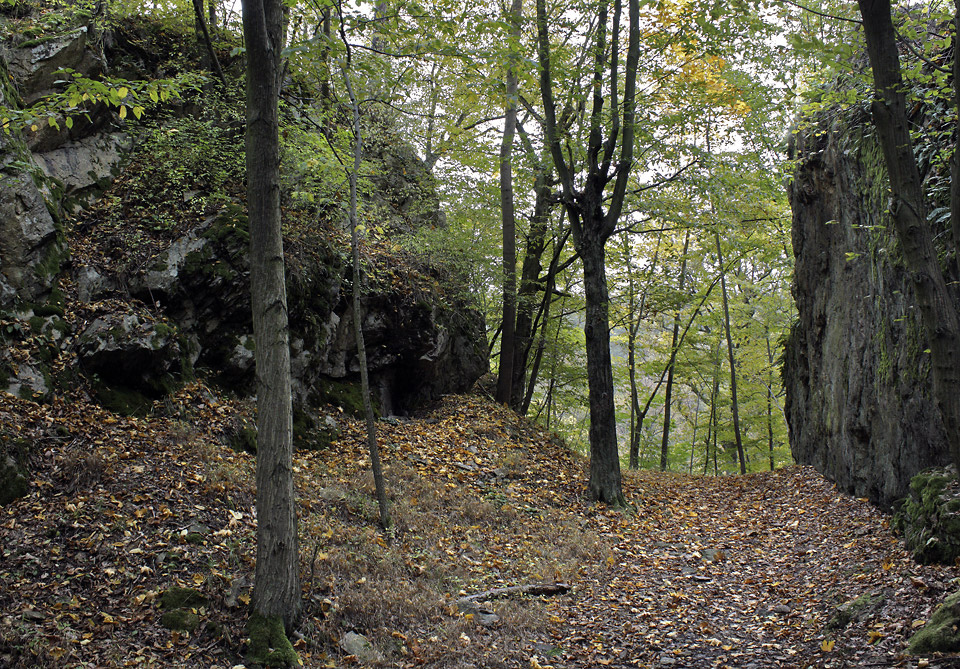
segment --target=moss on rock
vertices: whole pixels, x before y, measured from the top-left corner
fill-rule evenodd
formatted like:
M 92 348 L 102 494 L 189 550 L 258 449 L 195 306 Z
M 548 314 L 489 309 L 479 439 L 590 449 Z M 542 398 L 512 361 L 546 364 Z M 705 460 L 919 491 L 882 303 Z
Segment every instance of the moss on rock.
M 909 495 L 903 502 L 898 513 L 894 516 L 894 527 L 903 533 L 905 542 L 916 560 L 922 563 L 943 563 L 952 564 L 960 555 L 960 482 L 953 467 L 928 469 L 911 478 Z
M 199 608 L 207 606 L 208 602 L 207 598 L 197 590 L 192 588 L 171 587 L 165 591 L 160 597 L 160 605 L 163 610 L 172 610 L 182 608 Z
M 325 380 L 317 384 L 316 389 L 317 404 L 329 404 L 342 408 L 344 412 L 358 418 L 364 418 L 364 410 L 362 390 L 359 382 L 332 380 Z M 381 408 L 375 397 L 371 397 L 375 416 L 380 418 Z
M 190 632 L 194 631 L 199 627 L 200 621 L 199 615 L 187 609 L 173 609 L 162 614 L 160 624 L 167 629 Z
M 940 652 L 960 652 L 960 591 L 949 596 L 934 613 L 928 623 L 916 634 L 909 640 L 908 651 L 913 654 Z
M 283 621 L 279 616 L 264 617 L 258 613 L 252 612 L 248 624 L 250 643 L 246 659 L 247 663 L 275 667 L 285 667 L 300 666 L 301 662 L 285 633 Z

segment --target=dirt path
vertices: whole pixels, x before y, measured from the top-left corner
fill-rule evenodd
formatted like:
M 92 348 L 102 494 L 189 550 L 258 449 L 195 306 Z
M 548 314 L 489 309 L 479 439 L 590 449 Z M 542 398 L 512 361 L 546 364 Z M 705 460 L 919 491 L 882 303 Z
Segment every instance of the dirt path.
M 914 565 L 888 527 L 888 519 L 865 502 L 842 495 L 812 469 L 798 468 L 740 477 L 692 477 L 646 473 L 629 479 L 628 496 L 641 502 L 637 515 L 597 510 L 590 518 L 597 532 L 616 544 L 608 573 L 580 584 L 577 595 L 552 603 L 550 612 L 568 624 L 556 647 L 569 650 L 538 659 L 553 666 L 795 667 L 917 666 L 918 660 L 901 655 L 914 623 L 924 620 L 960 573 L 958 569 Z M 836 617 L 838 605 L 858 599 L 863 608 L 854 605 L 848 620 Z

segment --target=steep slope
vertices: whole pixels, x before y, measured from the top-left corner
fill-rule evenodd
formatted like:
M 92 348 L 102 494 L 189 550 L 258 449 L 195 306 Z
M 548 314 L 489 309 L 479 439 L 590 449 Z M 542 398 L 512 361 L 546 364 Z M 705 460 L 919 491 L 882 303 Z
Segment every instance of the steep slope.
M 378 422 L 396 528 L 387 534 L 379 530 L 361 421 L 333 413 L 341 437 L 331 449 L 298 454 L 295 468 L 306 614 L 296 646 L 305 666 L 442 667 L 740 666 L 779 667 L 897 665 L 916 621 L 924 620 L 959 572 L 957 567 L 917 566 L 874 506 L 841 494 L 809 467 L 738 477 L 629 474 L 624 488 L 636 511 L 613 511 L 584 501 L 585 462 L 545 432 L 486 399 L 449 396 L 436 410 L 419 418 Z M 74 397 L 44 405 L 9 398 L 0 404 L 0 426 L 41 444 L 29 496 L 4 508 L 0 529 L 0 608 L 0 666 L 11 667 L 99 666 L 232 667 L 242 662 L 247 643 L 244 630 L 254 554 L 253 458 L 223 444 L 243 406 L 196 384 L 170 400 L 170 417 L 118 418 Z M 525 596 L 496 589 L 559 582 L 573 586 L 565 595 Z M 487 596 L 471 605 L 462 596 Z M 171 592 L 190 602 L 177 605 Z
M 197 78 L 192 27 L 146 19 L 112 25 L 105 34 L 71 22 L 68 8 L 57 22 L 28 15 L 5 21 L 2 67 L 11 74 L 4 93 L 14 133 L 6 137 L 0 187 L 0 313 L 5 329 L 0 355 L 0 387 L 19 397 L 50 400 L 79 383 L 111 411 L 139 415 L 196 375 L 244 396 L 254 388 L 245 206 L 243 200 L 243 102 L 237 79 L 217 88 Z M 424 226 L 444 226 L 443 214 L 431 174 L 384 120 L 371 113 L 365 117 L 366 173 L 362 215 L 369 232 L 363 253 L 363 324 L 377 407 L 383 414 L 405 413 L 423 407 L 446 393 L 466 391 L 488 367 L 483 321 L 453 272 L 425 262 L 403 244 L 403 235 Z M 354 411 L 359 404 L 359 371 L 349 294 L 356 279 L 348 269 L 348 238 L 344 229 L 345 178 L 335 152 L 349 150 L 349 136 L 339 131 L 337 108 L 296 109 L 284 115 L 284 215 L 292 355 L 298 436 L 310 440 L 319 407 L 332 402 Z M 88 104 L 68 125 L 55 96 L 109 70 L 135 79 L 108 82 L 100 104 Z M 237 78 L 240 62 L 223 53 L 227 74 Z

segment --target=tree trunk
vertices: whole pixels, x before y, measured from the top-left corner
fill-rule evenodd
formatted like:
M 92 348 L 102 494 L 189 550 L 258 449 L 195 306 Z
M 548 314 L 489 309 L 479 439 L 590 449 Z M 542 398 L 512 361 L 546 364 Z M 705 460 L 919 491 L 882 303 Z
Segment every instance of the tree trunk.
M 226 80 L 212 43 L 204 15 L 204 11 L 202 0 L 193 0 L 193 5 L 194 9 L 198 40 L 201 53 L 201 66 L 208 71 L 214 71 L 221 82 L 225 87 Z
M 769 453 L 769 463 L 771 472 L 775 470 L 774 447 L 773 408 L 774 399 L 773 390 L 773 370 L 775 361 L 770 340 L 769 328 L 766 333 L 766 345 L 768 358 L 767 407 L 766 405 L 767 417 L 768 447 Z
M 906 266 L 914 285 L 922 321 L 930 349 L 934 393 L 943 423 L 953 462 L 960 469 L 960 318 L 947 287 L 927 220 L 926 201 L 910 135 L 896 37 L 891 17 L 889 0 L 858 0 L 860 8 L 876 92 L 872 107 L 873 118 L 889 175 L 891 192 L 890 212 Z
M 721 272 L 720 276 L 724 325 L 730 369 L 731 389 L 731 405 L 734 433 L 741 474 L 746 474 L 746 464 L 740 427 L 737 387 L 736 363 L 730 322 L 728 298 L 726 283 L 726 273 L 724 266 L 721 243 L 719 232 L 715 230 L 715 237 L 718 259 L 718 264 Z
M 625 505 L 621 484 L 621 476 L 614 407 L 614 391 L 610 350 L 608 301 L 608 292 L 605 268 L 604 242 L 584 240 L 579 246 L 580 256 L 583 264 L 586 313 L 584 328 L 588 379 L 590 418 L 589 440 L 591 447 L 590 476 L 588 489 L 591 499 L 614 505 Z
M 571 154 L 565 154 L 557 124 L 550 53 L 550 41 L 545 0 L 536 0 L 537 46 L 540 69 L 540 90 L 543 102 L 545 139 L 560 181 L 563 204 L 568 214 L 575 246 L 583 264 L 586 311 L 585 327 L 590 411 L 590 443 L 591 459 L 588 492 L 591 498 L 614 505 L 624 504 L 614 410 L 613 381 L 609 345 L 609 326 L 604 246 L 615 229 L 621 215 L 634 161 L 634 142 L 636 127 L 636 87 L 641 42 L 639 0 L 628 0 L 628 33 L 625 62 L 621 65 L 623 50 L 620 43 L 623 0 L 614 0 L 612 18 L 608 13 L 611 5 L 605 0 L 597 5 L 597 28 L 593 40 L 592 107 L 589 116 L 589 136 L 582 165 L 575 165 Z M 575 174 L 583 176 L 582 188 L 578 186 Z M 611 24 L 609 46 L 606 41 L 609 20 Z
M 538 169 L 535 178 L 535 201 L 533 218 L 527 235 L 518 292 L 516 328 L 514 335 L 515 343 L 511 407 L 523 416 L 526 412 L 525 398 L 527 383 L 527 367 L 533 346 L 534 306 L 536 295 L 548 281 L 541 278 L 543 255 L 546 249 L 546 237 L 550 216 L 549 206 L 550 188 L 548 184 L 549 176 L 543 169 Z M 546 311 L 546 300 L 552 299 L 550 294 L 545 294 L 542 303 L 541 314 Z M 536 380 L 531 377 L 531 384 Z
M 956 142 L 950 163 L 951 173 L 951 224 L 953 236 L 955 267 L 956 275 L 960 278 L 960 142 Z M 955 112 L 960 111 L 960 0 L 955 0 L 954 32 L 953 45 L 954 50 L 953 69 L 953 104 Z
M 515 358 L 515 332 L 517 315 L 516 266 L 516 229 L 512 169 L 513 146 L 517 121 L 518 89 L 518 76 L 516 68 L 517 54 L 511 51 L 506 76 L 506 101 L 505 120 L 499 159 L 501 212 L 502 216 L 502 245 L 503 277 L 501 342 L 496 401 L 510 406 L 513 395 L 514 364 Z M 522 0 L 513 0 L 507 18 L 511 26 L 510 39 L 519 41 L 522 17 Z
M 376 425 L 372 404 L 366 351 L 362 325 L 361 303 L 362 277 L 359 248 L 357 180 L 361 168 L 362 156 L 362 135 L 359 104 L 355 96 L 347 68 L 342 67 L 342 75 L 352 109 L 354 140 L 353 168 L 350 173 L 350 208 L 349 212 L 353 271 L 353 285 L 352 296 L 353 320 L 361 380 L 361 389 L 366 425 L 368 451 L 370 455 L 381 525 L 385 530 L 391 526 L 391 521 L 380 456 Z M 348 46 L 347 59 L 348 68 L 351 60 Z
M 667 370 L 667 377 L 665 391 L 664 419 L 662 435 L 660 467 L 660 471 L 666 471 L 668 463 L 670 425 L 672 402 L 672 392 L 681 321 L 681 315 L 679 309 L 675 313 L 672 335 L 670 355 Z M 685 282 L 687 261 L 687 254 L 689 246 L 690 233 L 688 229 L 685 235 L 678 287 L 678 292 L 682 294 Z
M 247 93 L 246 162 L 250 241 L 250 277 L 256 356 L 258 419 L 257 488 L 257 536 L 255 581 L 251 605 L 253 611 L 268 619 L 279 617 L 288 633 L 294 629 L 301 613 L 298 543 L 292 461 L 292 410 L 288 326 L 280 211 L 279 128 L 278 110 L 280 57 L 284 42 L 282 4 L 281 0 L 243 0 L 244 35 L 247 48 Z

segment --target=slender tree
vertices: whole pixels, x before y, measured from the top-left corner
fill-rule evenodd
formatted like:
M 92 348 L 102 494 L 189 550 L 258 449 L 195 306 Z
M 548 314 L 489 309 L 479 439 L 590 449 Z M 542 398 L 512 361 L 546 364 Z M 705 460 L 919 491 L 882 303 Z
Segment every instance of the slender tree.
M 496 400 L 503 404 L 511 404 L 513 393 L 515 350 L 515 337 L 517 313 L 516 260 L 516 229 L 512 166 L 513 147 L 517 123 L 518 91 L 517 54 L 515 49 L 510 49 L 506 77 L 506 99 L 504 129 L 501 144 L 499 164 L 502 225 L 502 249 L 503 273 L 501 342 Z M 520 38 L 522 15 L 522 0 L 513 0 L 506 18 L 510 25 L 510 44 L 517 44 Z
M 912 279 L 925 332 L 929 343 L 934 394 L 943 423 L 953 462 L 960 468 L 960 316 L 948 290 L 933 241 L 933 235 L 927 220 L 927 204 L 917 161 L 913 149 L 895 30 L 892 22 L 890 0 L 858 0 L 875 86 L 872 113 L 890 182 L 890 212 L 905 264 Z
M 358 215 L 358 186 L 357 182 L 361 167 L 363 151 L 361 122 L 359 102 L 354 92 L 349 71 L 352 60 L 352 52 L 341 27 L 341 36 L 346 47 L 347 62 L 341 66 L 341 73 L 348 94 L 352 116 L 354 140 L 353 165 L 349 173 L 350 193 L 349 220 L 351 239 L 353 281 L 352 300 L 353 320 L 361 380 L 361 388 L 366 426 L 368 452 L 370 456 L 380 517 L 381 525 L 385 530 L 392 526 L 380 455 L 375 418 L 372 403 L 366 350 L 362 325 L 361 301 L 362 287 L 362 275 L 360 259 Z
M 272 631 L 269 646 L 276 648 L 281 643 L 276 632 L 290 634 L 299 620 L 301 609 L 297 525 L 292 463 L 292 411 L 288 322 L 284 272 L 284 257 L 281 231 L 278 108 L 281 53 L 284 43 L 283 0 L 242 0 L 243 29 L 247 50 L 247 88 L 246 163 L 250 240 L 250 276 L 257 379 L 258 443 L 256 478 L 257 537 L 255 579 L 251 605 L 251 625 L 257 617 L 266 621 Z
M 662 434 L 660 470 L 666 471 L 668 464 L 670 427 L 672 400 L 672 394 L 681 322 L 681 315 L 678 307 L 674 317 L 670 354 L 667 369 L 664 403 L 664 420 Z M 686 279 L 687 255 L 689 247 L 690 233 L 689 228 L 685 234 L 678 285 L 678 293 L 682 295 Z

